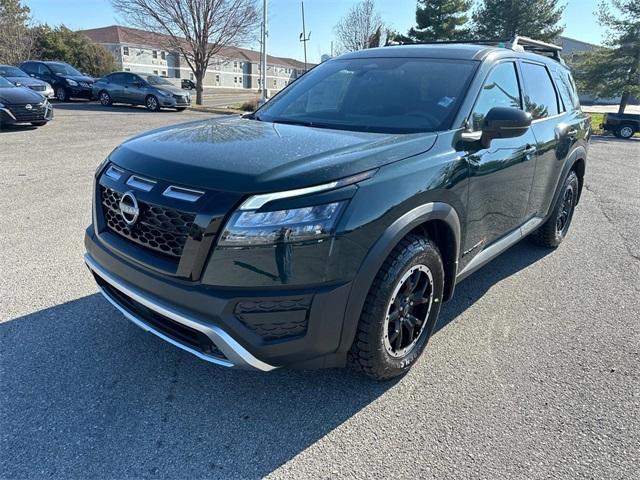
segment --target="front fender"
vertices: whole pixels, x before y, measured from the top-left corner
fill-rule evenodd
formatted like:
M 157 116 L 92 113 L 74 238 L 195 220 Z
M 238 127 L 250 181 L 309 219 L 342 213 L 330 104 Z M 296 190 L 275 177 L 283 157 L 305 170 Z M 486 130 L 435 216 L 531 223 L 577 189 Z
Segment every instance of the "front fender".
M 353 281 L 345 311 L 343 327 L 338 352 L 345 352 L 349 350 L 354 339 L 362 309 L 371 285 L 387 257 L 399 242 L 410 232 L 420 225 L 432 220 L 441 220 L 450 228 L 454 241 L 453 261 L 445 265 L 445 276 L 452 278 L 444 292 L 444 300 L 452 296 L 454 288 L 460 249 L 461 226 L 458 214 L 451 205 L 440 202 L 432 202 L 417 207 L 407 212 L 392 223 L 384 232 L 367 254 Z

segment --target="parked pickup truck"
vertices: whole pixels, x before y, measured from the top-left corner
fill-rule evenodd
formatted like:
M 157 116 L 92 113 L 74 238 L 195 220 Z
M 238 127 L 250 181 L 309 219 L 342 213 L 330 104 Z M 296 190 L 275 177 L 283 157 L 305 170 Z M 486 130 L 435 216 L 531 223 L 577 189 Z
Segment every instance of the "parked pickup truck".
M 606 113 L 603 118 L 603 123 L 600 127 L 606 131 L 609 131 L 619 138 L 630 139 L 635 133 L 640 132 L 640 114 L 622 114 Z

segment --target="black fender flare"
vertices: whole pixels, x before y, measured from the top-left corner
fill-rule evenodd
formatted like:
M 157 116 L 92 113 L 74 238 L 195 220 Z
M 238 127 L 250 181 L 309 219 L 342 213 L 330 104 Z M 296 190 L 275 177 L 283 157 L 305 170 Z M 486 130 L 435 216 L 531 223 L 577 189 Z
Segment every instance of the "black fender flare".
M 444 298 L 450 298 L 454 291 L 461 241 L 461 223 L 457 212 L 451 205 L 440 202 L 432 202 L 417 207 L 410 210 L 397 219 L 387 228 L 367 254 L 353 281 L 345 311 L 342 332 L 338 352 L 347 352 L 353 342 L 364 303 L 367 295 L 375 277 L 386 259 L 393 249 L 407 234 L 420 225 L 431 220 L 441 220 L 449 226 L 455 240 L 454 255 L 454 263 L 450 266 L 452 278 L 448 290 L 444 292 Z
M 545 216 L 545 220 L 550 216 L 561 192 L 561 188 L 570 171 L 573 169 L 575 164 L 579 161 L 584 161 L 586 169 L 587 151 L 584 146 L 580 145 L 573 149 L 569 155 L 558 178 L 555 189 L 553 198 L 548 211 Z M 580 189 L 578 193 L 578 201 L 580 200 L 583 184 L 583 180 L 580 180 Z

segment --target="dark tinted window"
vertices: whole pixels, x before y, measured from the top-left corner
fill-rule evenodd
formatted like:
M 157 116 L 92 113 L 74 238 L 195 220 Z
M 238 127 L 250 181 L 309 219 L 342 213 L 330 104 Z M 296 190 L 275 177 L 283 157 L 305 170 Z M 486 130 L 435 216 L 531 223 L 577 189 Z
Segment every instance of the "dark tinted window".
M 36 74 L 37 72 L 37 67 L 34 63 L 28 62 L 21 65 L 21 69 L 29 74 Z
M 452 61 L 436 59 L 410 58 L 359 58 L 328 61 L 311 70 L 262 107 L 257 113 L 256 118 L 265 121 L 298 124 L 327 128 L 392 133 L 408 133 L 443 130 L 449 128 L 477 63 L 469 61 Z
M 120 85 L 124 85 L 125 81 L 125 74 L 121 73 L 116 73 L 112 74 L 107 77 L 109 82 L 115 84 Z
M 494 107 L 506 107 L 521 108 L 522 105 L 517 74 L 514 62 L 506 62 L 498 65 L 490 72 L 484 83 L 475 105 L 471 118 L 472 124 L 472 130 L 477 131 L 481 130 L 485 115 Z
M 141 80 L 139 76 L 129 73 L 123 73 L 124 79 L 125 84 L 130 85 L 131 85 L 137 82 L 140 82 Z
M 534 120 L 559 114 L 556 92 L 546 67 L 541 65 L 523 62 L 522 67 L 525 89 L 525 106 L 527 111 L 530 112 Z

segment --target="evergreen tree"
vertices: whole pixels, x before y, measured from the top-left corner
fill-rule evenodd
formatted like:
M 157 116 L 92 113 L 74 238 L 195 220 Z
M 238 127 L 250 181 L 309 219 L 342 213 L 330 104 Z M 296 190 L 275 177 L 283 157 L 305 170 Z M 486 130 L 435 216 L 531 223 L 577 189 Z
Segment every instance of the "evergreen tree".
M 69 29 L 63 25 L 53 28 L 45 24 L 33 28 L 34 49 L 38 57 L 44 60 L 57 60 L 67 62 L 81 71 L 97 77 L 116 70 L 117 66 L 114 55 L 104 47 L 93 43 L 83 34 Z
M 599 13 L 600 24 L 607 28 L 607 47 L 588 52 L 577 54 L 572 62 L 577 83 L 584 90 L 602 97 L 621 96 L 619 113 L 623 113 L 632 95 L 640 96 L 640 3 L 636 0 L 605 0 L 600 4 Z
M 467 13 L 471 7 L 472 0 L 418 0 L 416 10 L 416 27 L 411 28 L 408 33 L 408 39 L 415 42 L 423 42 L 453 40 L 457 40 L 468 38 L 469 31 L 465 27 L 469 20 Z
M 525 36 L 544 41 L 551 42 L 564 31 L 564 26 L 559 25 L 565 6 L 559 4 L 559 0 L 483 0 L 473 13 L 473 33 L 477 38 L 488 39 L 510 39 L 517 35 Z

